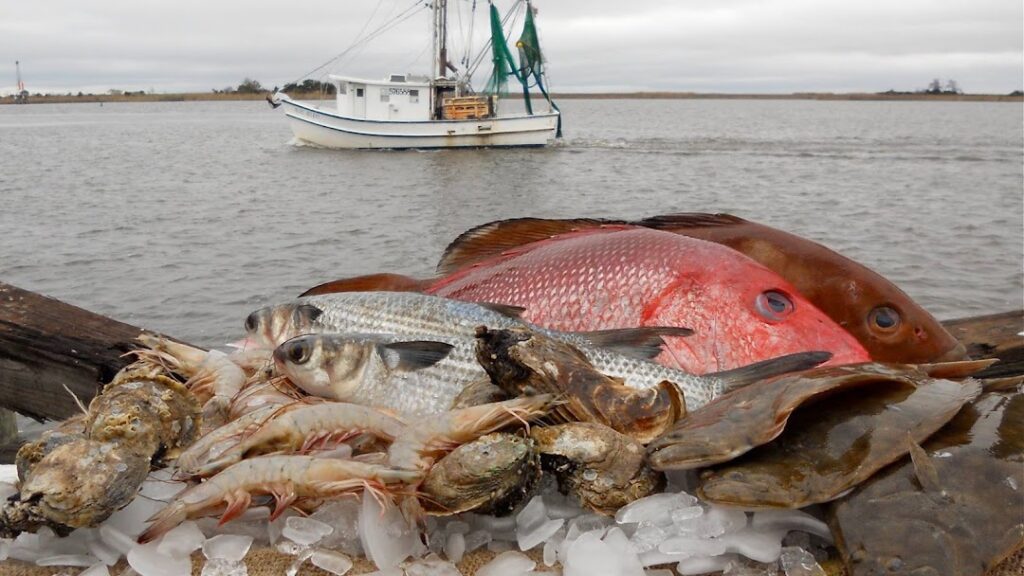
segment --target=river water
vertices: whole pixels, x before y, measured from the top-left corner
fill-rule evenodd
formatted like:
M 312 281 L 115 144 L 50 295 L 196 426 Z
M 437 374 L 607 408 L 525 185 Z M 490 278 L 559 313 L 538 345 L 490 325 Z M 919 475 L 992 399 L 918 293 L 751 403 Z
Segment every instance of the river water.
M 446 244 L 465 229 L 490 220 L 530 215 L 632 217 L 684 211 L 728 212 L 812 238 L 881 272 L 941 319 L 1021 308 L 1024 241 L 1022 106 L 1018 103 L 775 101 L 735 100 L 568 100 L 562 103 L 566 137 L 562 144 L 547 149 L 373 152 L 324 150 L 294 146 L 283 115 L 259 102 L 148 103 L 0 106 L 0 280 L 201 345 L 218 345 L 241 336 L 244 316 L 261 305 L 294 296 L 306 288 L 331 278 L 381 271 L 428 275 Z

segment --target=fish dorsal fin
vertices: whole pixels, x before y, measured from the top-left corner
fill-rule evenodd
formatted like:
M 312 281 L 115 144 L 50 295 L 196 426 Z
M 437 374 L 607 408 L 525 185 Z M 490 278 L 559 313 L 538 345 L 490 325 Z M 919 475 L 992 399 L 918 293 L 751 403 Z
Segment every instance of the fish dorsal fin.
M 299 297 L 342 292 L 388 291 L 397 292 L 420 292 L 431 281 L 424 281 L 398 274 L 380 273 L 335 280 L 315 286 L 302 293 Z
M 682 337 L 693 335 L 693 331 L 689 328 L 677 327 L 641 327 L 637 328 L 614 329 L 580 332 L 575 333 L 580 336 L 585 338 L 595 346 L 613 350 L 621 354 L 645 360 L 653 359 L 660 354 L 665 343 L 663 337 L 667 336 Z
M 405 341 L 379 345 L 380 354 L 389 369 L 403 371 L 413 371 L 432 366 L 447 356 L 453 347 L 450 343 L 432 341 Z
M 479 302 L 475 304 L 507 317 L 515 319 L 520 319 L 525 312 L 526 308 L 518 306 L 506 304 L 487 302 Z
M 660 230 L 668 230 L 684 228 L 698 228 L 723 227 L 749 223 L 748 221 L 733 215 L 721 213 L 716 214 L 704 213 L 678 213 L 648 217 L 633 223 L 637 225 Z
M 470 265 L 500 254 L 508 250 L 557 235 L 581 229 L 599 227 L 606 224 L 623 224 L 623 221 L 607 221 L 596 219 L 557 219 L 519 218 L 490 222 L 473 228 L 461 234 L 447 246 L 436 268 L 438 274 L 445 275 Z
M 931 458 L 921 446 L 908 435 L 909 451 L 915 475 L 924 492 L 939 494 L 943 491 L 939 481 L 938 472 Z
M 829 360 L 833 355 L 828 351 L 811 351 L 791 354 L 758 362 L 737 368 L 723 371 L 705 374 L 705 377 L 720 379 L 723 383 L 723 389 L 727 392 L 740 388 L 767 378 L 813 368 Z

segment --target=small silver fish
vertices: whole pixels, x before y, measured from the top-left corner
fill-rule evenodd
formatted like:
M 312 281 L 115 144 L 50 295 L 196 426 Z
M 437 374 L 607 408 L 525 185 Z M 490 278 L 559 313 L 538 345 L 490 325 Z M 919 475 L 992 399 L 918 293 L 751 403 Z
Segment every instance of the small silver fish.
M 660 353 L 661 334 L 683 335 L 689 332 L 676 328 L 647 328 L 581 333 L 564 333 L 537 328 L 517 318 L 518 308 L 475 304 L 408 292 L 348 292 L 307 297 L 254 311 L 247 319 L 245 325 L 250 341 L 259 346 L 275 348 L 290 339 L 303 334 L 333 333 L 389 335 L 397 340 L 442 342 L 451 345 L 450 351 L 416 379 L 420 386 L 407 392 L 417 397 L 407 402 L 414 413 L 431 413 L 450 409 L 452 400 L 468 383 L 487 377 L 476 359 L 475 331 L 478 326 L 497 328 L 525 327 L 573 345 L 602 373 L 622 379 L 627 386 L 646 389 L 667 380 L 679 387 L 690 410 L 702 406 L 727 390 L 767 376 L 812 366 L 828 358 L 827 353 L 806 353 L 782 362 L 770 361 L 757 364 L 752 371 L 745 368 L 709 375 L 695 376 L 645 360 Z M 322 370 L 310 386 L 323 387 L 328 370 Z M 399 394 L 395 389 L 385 386 L 383 391 L 372 391 L 374 395 Z M 279 354 L 281 364 L 291 363 L 287 349 Z M 382 386 L 381 381 L 363 382 L 363 386 Z M 305 386 L 293 367 L 297 385 Z M 320 351 L 325 349 L 325 341 L 319 340 Z

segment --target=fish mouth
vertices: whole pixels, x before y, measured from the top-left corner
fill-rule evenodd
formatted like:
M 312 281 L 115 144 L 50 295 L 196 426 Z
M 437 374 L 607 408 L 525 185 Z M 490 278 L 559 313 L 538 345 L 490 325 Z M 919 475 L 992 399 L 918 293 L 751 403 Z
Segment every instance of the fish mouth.
M 966 347 L 963 343 L 958 341 L 956 345 L 934 360 L 934 362 L 947 362 L 958 361 L 967 359 L 967 352 Z

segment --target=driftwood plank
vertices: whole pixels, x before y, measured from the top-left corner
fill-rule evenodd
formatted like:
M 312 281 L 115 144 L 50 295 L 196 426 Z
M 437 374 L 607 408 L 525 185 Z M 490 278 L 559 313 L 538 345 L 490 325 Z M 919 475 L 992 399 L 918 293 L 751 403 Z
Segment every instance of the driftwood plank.
M 1003 377 L 1024 375 L 1024 338 L 1021 334 L 1024 330 L 1024 309 L 1002 313 L 944 321 L 944 327 L 967 347 L 968 354 L 973 358 L 998 358 L 1001 360 L 978 375 L 980 377 Z
M 0 282 L 0 405 L 38 419 L 63 419 L 80 411 L 65 386 L 86 404 L 97 394 L 102 384 L 109 381 L 129 360 L 120 356 L 133 348 L 132 342 L 142 329 Z

